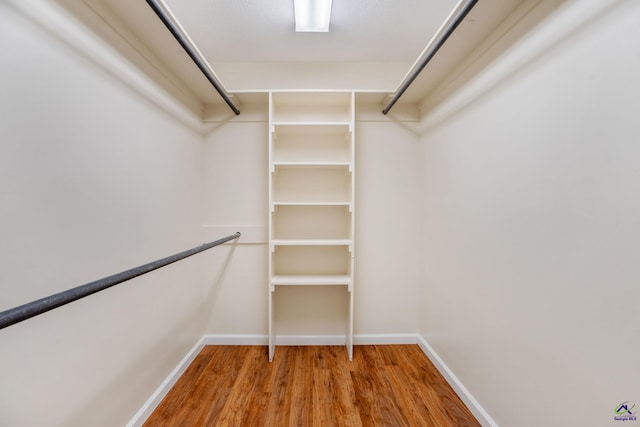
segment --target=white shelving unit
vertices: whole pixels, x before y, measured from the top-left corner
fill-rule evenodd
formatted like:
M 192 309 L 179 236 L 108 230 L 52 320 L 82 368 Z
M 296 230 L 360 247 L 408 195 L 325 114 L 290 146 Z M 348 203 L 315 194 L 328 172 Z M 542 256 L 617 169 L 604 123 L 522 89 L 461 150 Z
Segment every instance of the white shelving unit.
M 354 209 L 355 179 L 354 164 L 355 155 L 354 132 L 354 92 L 312 92 L 292 91 L 288 92 L 270 92 L 269 97 L 269 326 L 269 361 L 273 360 L 276 342 L 275 311 L 273 294 L 279 286 L 344 286 L 349 300 L 345 338 L 349 360 L 353 357 Z

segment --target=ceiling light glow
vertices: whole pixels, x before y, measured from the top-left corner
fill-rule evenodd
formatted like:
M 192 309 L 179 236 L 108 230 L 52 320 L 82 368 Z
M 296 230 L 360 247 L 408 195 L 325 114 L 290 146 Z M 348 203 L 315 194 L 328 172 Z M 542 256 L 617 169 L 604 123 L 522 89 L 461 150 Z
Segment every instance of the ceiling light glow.
M 332 0 L 294 0 L 294 6 L 296 26 L 296 32 L 328 32 L 331 13 Z

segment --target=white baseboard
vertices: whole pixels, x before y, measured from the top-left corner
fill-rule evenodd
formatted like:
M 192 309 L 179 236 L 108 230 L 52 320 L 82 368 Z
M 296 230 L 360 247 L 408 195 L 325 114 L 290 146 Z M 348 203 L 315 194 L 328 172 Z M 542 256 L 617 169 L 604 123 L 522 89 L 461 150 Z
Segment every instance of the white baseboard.
M 205 346 L 206 345 L 268 345 L 268 335 L 249 334 L 245 335 L 235 334 L 207 334 L 202 337 Z
M 345 345 L 345 335 L 279 335 L 276 340 L 276 345 Z M 418 344 L 418 336 L 415 334 L 360 334 L 354 336 L 354 345 L 381 345 L 404 344 Z M 268 345 L 268 335 L 242 335 L 210 334 L 203 337 L 204 345 Z
M 354 336 L 354 345 L 386 345 L 409 344 L 417 344 L 418 335 L 414 334 L 360 334 Z
M 346 339 L 344 335 L 278 335 L 275 340 L 277 346 L 333 346 L 346 345 Z
M 418 344 L 425 354 L 431 361 L 452 388 L 473 414 L 483 427 L 498 427 L 497 423 L 490 416 L 451 370 L 422 336 L 418 336 Z
M 354 345 L 382 345 L 405 344 L 418 344 L 426 355 L 482 425 L 486 427 L 499 427 L 427 342 L 424 338 L 416 334 L 361 334 L 354 336 Z M 249 335 L 209 334 L 203 336 L 191 349 L 166 378 L 129 422 L 126 427 L 141 427 L 147 419 L 199 353 L 205 345 L 268 345 L 268 335 Z M 277 345 L 344 345 L 346 338 L 342 335 L 299 336 L 291 335 L 287 336 L 278 336 Z
M 152 413 L 173 386 L 186 370 L 206 344 L 203 337 L 195 344 L 187 354 L 171 372 L 139 410 L 131 419 L 125 427 L 141 427 L 147 419 Z

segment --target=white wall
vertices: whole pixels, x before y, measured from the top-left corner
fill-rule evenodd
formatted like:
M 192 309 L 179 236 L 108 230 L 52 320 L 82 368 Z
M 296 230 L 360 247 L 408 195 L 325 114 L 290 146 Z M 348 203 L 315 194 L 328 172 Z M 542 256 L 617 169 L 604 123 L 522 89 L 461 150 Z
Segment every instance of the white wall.
M 433 126 L 421 140 L 422 208 L 425 247 L 422 256 L 424 271 L 421 304 L 421 334 L 500 426 L 592 426 L 615 425 L 613 407 L 627 400 L 640 403 L 640 345 L 637 339 L 640 328 L 638 255 L 640 251 L 640 130 L 638 126 L 640 58 L 636 44 L 640 37 L 640 3 L 633 1 L 596 2 L 572 0 L 458 92 L 424 120 Z
M 0 245 L 0 311 L 201 244 L 203 162 L 201 136 L 188 129 L 118 79 L 7 4 L 0 3 Z M 0 331 L 0 426 L 123 426 L 202 334 L 202 258 L 195 257 Z M 68 32 L 78 28 L 66 22 Z
M 416 335 L 418 328 L 419 259 L 418 250 L 418 149 L 417 137 L 399 124 L 382 118 L 378 110 L 375 120 L 368 115 L 356 125 L 356 273 L 354 334 L 359 335 Z M 226 335 L 267 335 L 267 207 L 268 135 L 266 104 L 262 109 L 215 126 L 206 137 L 205 160 L 207 165 L 205 198 L 206 216 L 205 223 L 213 230 L 229 227 L 229 231 L 237 229 L 244 233 L 237 245 L 208 253 L 206 259 L 205 290 L 209 312 L 207 333 Z M 348 295 L 342 288 L 326 288 L 314 289 L 277 289 L 275 296 L 277 334 L 282 336 L 343 335 L 346 319 Z
M 416 135 L 405 129 L 402 124 L 378 119 L 382 121 L 358 121 L 356 128 L 356 253 L 355 328 L 355 333 L 369 335 L 402 334 L 416 334 L 418 326 L 418 299 L 420 278 L 419 239 L 419 148 Z
M 208 233 L 218 233 L 218 227 L 230 226 L 229 231 L 238 230 L 243 234 L 236 245 L 221 248 L 217 251 L 209 251 L 205 256 L 205 290 L 207 309 L 207 320 L 206 333 L 228 335 L 267 335 L 267 234 L 266 230 L 267 212 L 267 168 L 268 130 L 265 105 L 253 116 L 245 112 L 230 123 L 220 123 L 206 135 L 204 156 L 206 167 L 204 200 L 205 208 L 205 225 L 214 227 Z M 251 229 L 257 230 L 258 238 L 251 236 Z

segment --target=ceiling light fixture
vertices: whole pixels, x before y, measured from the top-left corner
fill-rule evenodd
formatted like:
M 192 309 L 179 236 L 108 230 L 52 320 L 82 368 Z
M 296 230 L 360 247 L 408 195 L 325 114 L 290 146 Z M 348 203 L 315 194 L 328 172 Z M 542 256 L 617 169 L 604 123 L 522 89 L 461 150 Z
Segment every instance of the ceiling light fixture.
M 296 32 L 328 32 L 331 13 L 332 0 L 294 0 L 294 5 L 296 28 Z

